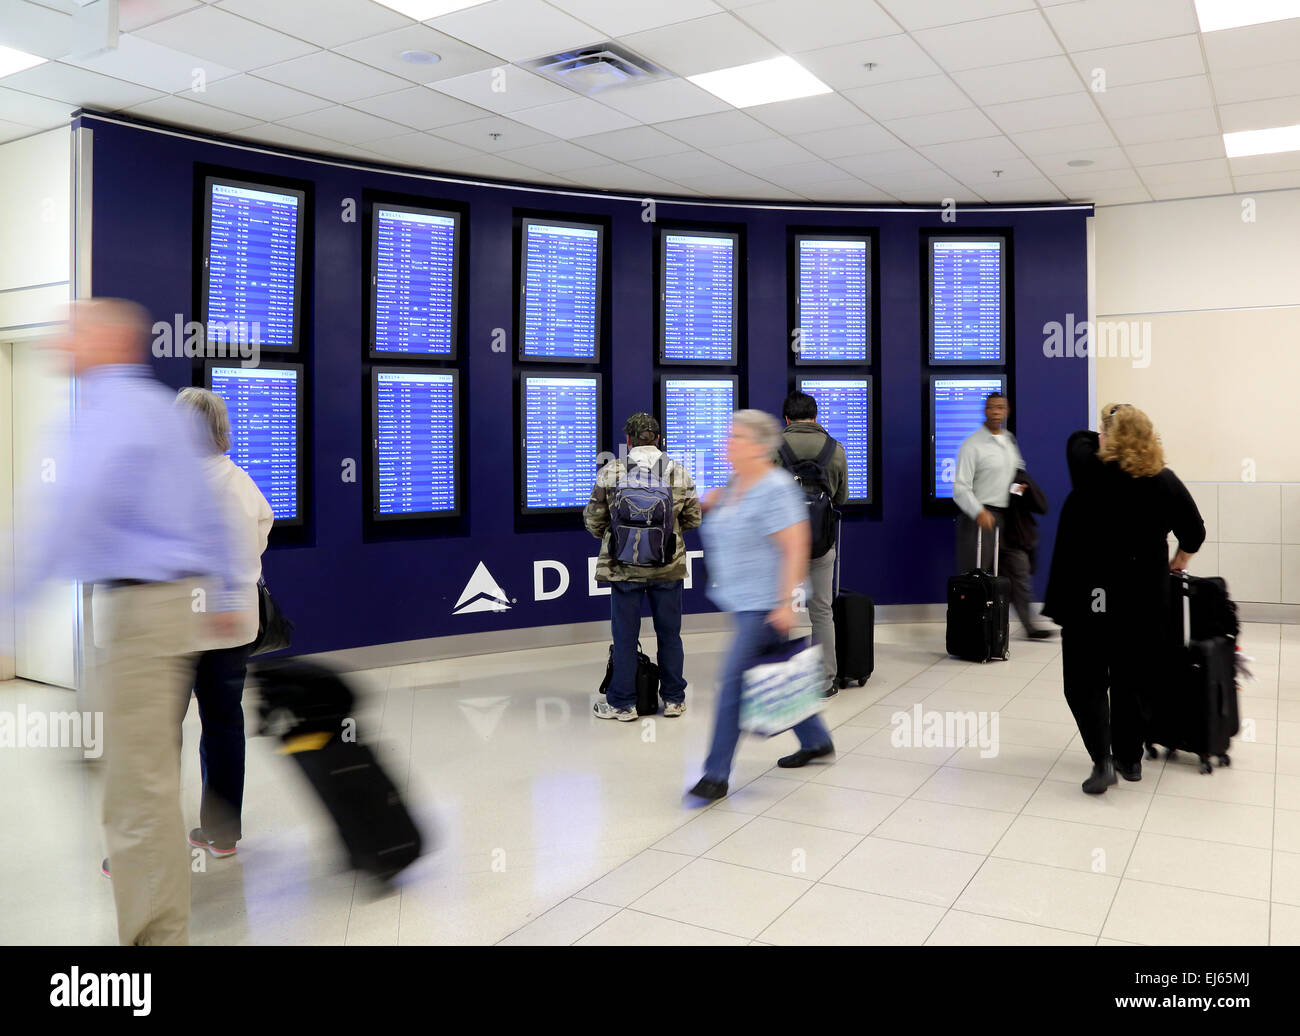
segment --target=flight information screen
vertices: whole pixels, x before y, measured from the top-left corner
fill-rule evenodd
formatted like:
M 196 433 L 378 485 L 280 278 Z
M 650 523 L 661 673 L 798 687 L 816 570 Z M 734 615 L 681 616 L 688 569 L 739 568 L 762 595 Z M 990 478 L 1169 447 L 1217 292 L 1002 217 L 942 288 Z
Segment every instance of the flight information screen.
M 301 521 L 299 502 L 301 367 L 269 367 L 211 366 L 208 372 L 209 388 L 225 401 L 229 417 L 231 445 L 227 456 L 250 476 L 272 508 L 276 521 L 288 523 Z
M 455 354 L 457 217 L 451 213 L 377 205 L 374 210 L 373 355 L 403 354 L 452 358 Z
M 1005 379 L 1001 377 L 982 378 L 932 377 L 931 382 L 931 429 L 933 440 L 933 491 L 936 498 L 951 498 L 957 457 L 961 444 L 985 421 L 985 402 L 988 395 L 995 392 L 1005 392 Z
M 209 180 L 206 218 L 207 254 L 205 258 L 203 310 L 208 342 L 255 343 L 267 349 L 297 350 L 298 287 L 300 282 L 301 224 L 305 195 L 300 191 Z
M 375 453 L 374 462 L 374 512 L 378 518 L 390 518 L 458 514 L 456 448 L 457 422 L 457 372 L 377 369 L 373 372 Z
M 523 436 L 521 462 L 523 492 L 522 505 L 525 512 L 581 508 L 588 502 L 594 483 L 599 446 L 601 384 L 599 375 L 568 377 L 524 375 L 521 388 L 522 426 Z
M 932 238 L 930 244 L 931 317 L 930 363 L 938 364 L 1000 364 L 1004 363 L 1004 239 L 971 240 Z
M 689 471 L 701 497 L 714 488 L 725 486 L 731 473 L 726 451 L 732 414 L 736 408 L 737 379 L 733 377 L 718 378 L 664 377 L 662 381 L 662 424 L 666 452 Z
M 522 294 L 520 324 L 520 357 L 581 362 L 598 362 L 598 350 L 602 232 L 600 226 L 522 221 Z
M 798 387 L 817 401 L 817 422 L 844 447 L 848 474 L 847 500 L 859 503 L 871 501 L 871 427 L 872 381 L 871 377 L 853 378 L 810 378 L 798 379 Z
M 799 331 L 798 363 L 852 364 L 870 362 L 868 286 L 870 282 L 869 242 L 865 239 L 819 238 L 798 237 L 797 242 L 797 324 Z
M 687 363 L 729 365 L 736 363 L 737 313 L 737 274 L 738 234 L 667 232 L 661 238 L 662 266 L 661 361 L 667 363 Z

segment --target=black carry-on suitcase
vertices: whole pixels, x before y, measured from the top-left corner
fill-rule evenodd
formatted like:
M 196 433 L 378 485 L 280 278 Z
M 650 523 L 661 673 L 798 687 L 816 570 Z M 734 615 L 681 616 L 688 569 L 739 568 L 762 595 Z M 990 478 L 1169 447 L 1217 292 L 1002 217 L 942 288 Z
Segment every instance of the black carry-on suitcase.
M 354 698 L 346 684 L 329 668 L 294 659 L 265 662 L 253 668 L 260 690 L 261 732 L 279 735 L 284 753 L 291 755 L 330 813 L 353 866 L 385 882 L 419 858 L 423 841 L 399 793 L 369 747 L 351 739 L 355 732 L 344 724 L 352 715 Z
M 840 525 L 837 521 L 834 590 L 832 606 L 836 651 L 836 685 L 843 689 L 853 682 L 862 687 L 874 670 L 874 600 L 866 595 L 840 588 L 841 543 Z
M 1211 757 L 1216 757 L 1220 766 L 1230 766 L 1229 745 L 1239 726 L 1235 663 L 1237 619 L 1223 579 L 1194 579 L 1185 573 L 1174 573 L 1176 625 L 1182 635 L 1173 655 L 1171 688 L 1151 718 L 1151 737 L 1147 744 L 1148 757 L 1156 758 L 1155 744 L 1165 744 L 1169 760 L 1182 749 L 1198 755 L 1201 773 L 1212 773 Z
M 1009 617 L 1010 581 L 998 575 L 998 561 L 1000 530 L 995 524 L 993 574 L 982 570 L 983 530 L 977 537 L 976 569 L 950 578 L 947 586 L 946 649 L 948 654 L 967 661 L 983 663 L 995 659 L 1006 660 L 1009 656 Z
M 636 709 L 638 716 L 655 715 L 659 710 L 659 696 L 660 684 L 659 667 L 644 654 L 638 641 L 637 648 L 637 662 L 634 680 L 636 699 Z M 614 647 L 611 643 L 606 671 L 599 688 L 600 695 L 606 695 L 613 676 Z

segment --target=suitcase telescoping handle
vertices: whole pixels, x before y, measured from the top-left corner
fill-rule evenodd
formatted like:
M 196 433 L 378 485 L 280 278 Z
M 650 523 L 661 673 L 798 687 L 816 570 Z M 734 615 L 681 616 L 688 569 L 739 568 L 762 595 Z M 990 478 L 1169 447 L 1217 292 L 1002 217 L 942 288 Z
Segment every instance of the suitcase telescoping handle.
M 1187 572 L 1183 571 L 1180 576 L 1183 593 L 1182 604 L 1183 640 L 1185 649 L 1190 647 L 1191 637 L 1190 592 L 1190 586 Z
M 993 574 L 996 578 L 998 574 L 999 548 L 999 540 L 1000 528 L 996 523 L 995 518 L 995 532 L 993 555 Z M 977 525 L 977 550 L 976 569 L 982 569 L 982 556 L 983 530 Z

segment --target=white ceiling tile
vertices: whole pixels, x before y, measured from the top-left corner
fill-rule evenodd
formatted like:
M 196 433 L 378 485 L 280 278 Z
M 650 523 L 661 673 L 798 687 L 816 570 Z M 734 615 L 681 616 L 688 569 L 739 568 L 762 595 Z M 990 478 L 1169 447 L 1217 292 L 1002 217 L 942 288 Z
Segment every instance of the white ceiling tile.
M 750 107 L 746 111 L 756 119 L 780 133 L 787 135 L 795 133 L 834 130 L 870 124 L 871 120 L 860 109 L 841 96 L 832 93 Z
M 219 0 L 219 8 L 324 48 L 330 48 L 412 24 L 410 19 L 372 0 L 240 0 Z
M 203 6 L 141 29 L 135 35 L 160 45 L 184 52 L 189 52 L 229 68 L 245 71 L 312 53 L 316 46 L 212 6 Z
M 933 168 L 928 170 L 919 170 L 903 173 L 880 173 L 869 182 L 902 199 L 938 202 L 946 198 L 956 198 L 960 200 L 978 200 L 964 185 L 941 170 Z
M 800 192 L 811 200 L 828 203 L 841 203 L 849 205 L 858 205 L 892 201 L 892 196 L 870 184 L 856 178 L 845 178 L 809 185 Z
M 1203 35 L 1206 56 L 1213 74 L 1237 69 L 1293 61 L 1300 50 L 1300 17 L 1287 20 L 1212 32 Z
M 1171 200 L 1179 198 L 1187 198 L 1217 196 L 1235 193 L 1231 179 L 1226 176 L 1215 177 L 1192 181 L 1181 181 L 1176 183 L 1147 185 L 1152 197 L 1157 200 Z
M 635 160 L 628 164 L 651 174 L 677 180 L 729 174 L 736 171 L 734 167 L 717 158 L 699 151 L 691 151 L 675 154 Z
M 1206 136 L 1142 144 L 1128 145 L 1125 150 L 1130 160 L 1136 165 L 1151 165 L 1193 161 L 1226 156 L 1222 134 Z
M 662 132 L 658 129 L 645 126 L 639 126 L 576 138 L 573 142 L 614 160 L 626 163 L 638 160 L 680 153 L 683 149 L 681 141 Z
M 487 52 L 515 62 L 579 48 L 603 40 L 603 32 L 539 0 L 495 0 L 477 6 L 428 20 L 425 24 Z
M 404 27 L 334 48 L 339 53 L 394 75 L 420 83 L 428 83 L 490 68 L 501 65 L 498 58 L 424 25 L 408 25 Z M 437 54 L 441 59 L 434 65 L 413 64 L 401 59 L 402 52 L 422 50 Z
M 898 200 L 907 204 L 933 206 L 954 202 L 976 206 L 980 205 L 984 202 L 980 196 L 963 185 L 955 183 L 947 188 L 936 187 L 931 189 L 900 188 L 895 192 Z
M 1015 143 L 1029 156 L 1058 154 L 1073 150 L 1078 151 L 1116 146 L 1118 142 L 1114 135 L 1104 123 L 1092 123 L 1075 126 L 1040 130 L 1010 135 Z
M 801 192 L 807 187 L 815 184 L 835 181 L 844 179 L 844 171 L 831 163 L 819 160 L 762 169 L 762 178 L 785 188 Z
M 329 108 L 283 119 L 281 124 L 306 132 L 344 143 L 355 145 L 362 145 L 369 141 L 400 135 L 405 127 L 367 113 L 341 106 L 334 106 Z
M 1066 56 L 1058 55 L 1013 64 L 967 70 L 954 73 L 953 78 L 975 103 L 982 106 L 1047 97 L 1075 92 L 1083 85 L 1078 72 Z
M 18 123 L 6 121 L 0 121 L 0 143 L 11 141 L 31 136 L 38 131 L 33 127 Z
M 1153 188 L 1157 185 L 1228 177 L 1230 173 L 1227 158 L 1214 158 L 1205 160 L 1154 165 L 1140 166 L 1137 170 L 1138 174 L 1149 187 Z
M 50 61 L 0 79 L 4 87 L 42 97 L 99 110 L 117 111 L 158 97 L 160 92 L 59 62 Z
M 571 170 L 579 170 L 608 164 L 607 159 L 585 148 L 563 140 L 556 140 L 501 152 L 502 157 L 546 172 L 561 173 Z
M 475 149 L 428 134 L 410 133 L 391 138 L 367 142 L 367 148 L 387 158 L 405 163 L 410 163 L 451 170 L 459 160 L 480 155 Z
M 884 0 L 886 8 L 909 31 L 923 29 L 986 18 L 1035 9 L 1034 0 Z
M 915 32 L 914 37 L 927 52 L 951 73 L 965 69 L 1025 61 L 1060 54 L 1061 48 L 1040 11 L 1035 10 L 1003 15 L 997 17 Z
M 587 98 L 576 97 L 570 100 L 526 109 L 512 113 L 513 119 L 563 139 L 623 128 L 636 125 L 636 120 L 613 109 Z
M 116 48 L 85 58 L 67 58 L 69 64 L 167 93 L 178 93 L 237 74 L 235 69 L 215 64 L 202 58 L 126 34 L 121 34 Z
M 889 83 L 849 89 L 843 92 L 845 96 L 874 119 L 881 121 L 968 108 L 971 102 L 965 93 L 946 75 L 915 78 L 902 83 Z
M 1264 190 L 1287 189 L 1300 187 L 1300 170 L 1269 173 L 1234 176 L 1235 187 L 1238 192 L 1246 192 Z
M 69 122 L 71 115 L 76 109 L 75 104 L 50 99 L 6 88 L 0 88 L 0 108 L 7 121 L 36 128 L 45 128 Z
M 656 123 L 730 110 L 731 106 L 714 95 L 683 79 L 671 79 L 663 81 L 605 90 L 596 95 L 594 99 L 643 123 Z
M 1136 173 L 1130 169 L 1114 169 L 1111 170 L 1087 171 L 1052 177 L 1053 181 L 1071 197 L 1076 197 L 1082 191 L 1130 188 L 1142 185 Z
M 1072 94 L 986 106 L 983 111 L 1006 133 L 1021 133 L 1057 127 L 1078 125 L 1101 121 L 1101 116 L 1091 94 L 1081 89 Z
M 548 0 L 551 4 L 611 37 L 617 37 L 682 21 L 719 13 L 724 10 L 711 0 L 620 0 L 616 3 L 605 0 Z
M 873 0 L 853 0 L 852 4 L 838 0 L 766 0 L 736 12 L 739 17 L 787 53 L 818 49 L 849 41 L 865 40 L 898 34 L 902 28 Z
M 1090 85 L 1094 82 L 1096 69 L 1104 72 L 1104 84 L 1107 89 L 1136 84 L 1203 74 L 1205 70 L 1198 35 L 1189 35 L 1160 40 L 1082 52 L 1073 55 L 1074 64 Z
M 856 42 L 798 53 L 795 57 L 799 64 L 835 90 L 843 90 L 936 75 L 943 71 L 910 36 L 901 34 L 863 42 Z M 864 66 L 868 63 L 875 65 L 870 70 Z
M 989 203 L 1001 203 L 1063 201 L 1066 195 L 1049 180 L 1039 175 L 1015 180 L 998 179 L 990 182 L 971 182 L 968 186 Z
M 181 127 L 205 130 L 215 133 L 227 133 L 261 124 L 260 119 L 242 115 L 176 96 L 164 96 L 127 109 L 128 114 Z
M 1206 108 L 1112 121 L 1111 128 L 1124 146 L 1210 135 L 1218 131 L 1218 126 L 1213 109 Z
M 894 150 L 900 147 L 902 142 L 882 126 L 870 123 L 864 123 L 850 127 L 789 135 L 791 139 L 818 157 L 830 160 L 848 156 L 863 155 L 874 152 Z
M 1085 167 L 1093 171 L 1101 171 L 1120 168 L 1127 169 L 1133 167 L 1129 155 L 1125 150 L 1118 147 L 1108 147 L 1069 151 L 1057 155 L 1037 156 L 1033 159 L 1035 164 L 1046 176 L 1068 175 L 1082 171 L 1079 167 L 1070 167 L 1069 162 L 1080 160 L 1090 161 L 1092 165 Z
M 1187 0 L 1142 0 L 1136 4 L 1131 0 L 1084 0 L 1050 7 L 1045 10 L 1046 16 L 1068 51 L 1089 50 L 1199 32 L 1199 26 L 1193 5 Z
M 240 75 L 209 84 L 204 92 L 193 97 L 196 101 L 269 122 L 329 106 L 329 100 L 248 75 Z
M 428 163 L 430 167 L 451 175 L 486 178 L 520 182 L 538 182 L 541 178 L 537 171 L 521 164 L 504 159 L 495 154 L 473 154 L 466 156 L 458 156 L 448 164 L 437 166 L 436 161 Z
M 1072 194 L 1066 194 L 1073 201 L 1092 201 L 1101 206 L 1149 202 L 1153 199 L 1144 186 L 1095 190 L 1086 193 Z
M 1231 174 L 1235 177 L 1290 171 L 1300 169 L 1300 151 L 1263 155 L 1245 156 L 1228 160 Z
M 574 97 L 573 92 L 521 68 L 504 66 L 429 83 L 433 89 L 487 110 L 502 113 L 563 101 Z
M 241 138 L 321 154 L 334 154 L 336 149 L 343 146 L 337 142 L 285 126 L 276 124 L 266 124 L 237 131 L 235 135 Z
M 1000 131 L 980 110 L 973 108 L 888 121 L 883 125 L 909 145 L 915 147 L 954 141 L 975 139 L 995 135 Z
M 1094 94 L 1101 111 L 1110 119 L 1130 118 L 1196 108 L 1209 108 L 1213 102 L 1208 78 L 1203 75 L 1111 89 Z
M 1280 63 L 1223 70 L 1211 66 L 1215 98 L 1220 105 L 1292 95 L 1300 88 L 1300 61 L 1290 61 Z
M 200 6 L 199 0 L 119 0 L 118 25 L 120 33 L 130 33 L 150 24 Z
M 286 62 L 259 69 L 256 73 L 257 77 L 341 103 L 392 92 L 409 85 L 407 81 L 330 51 L 318 51 L 312 54 Z
M 781 137 L 772 137 L 761 140 L 708 147 L 704 149 L 724 162 L 743 170 L 754 170 L 792 164 L 797 162 L 810 160 L 815 157 L 789 139 Z
M 628 47 L 664 68 L 683 77 L 755 62 L 779 56 L 780 50 L 730 13 L 723 13 L 628 35 L 621 41 Z
M 672 193 L 676 191 L 679 185 L 675 182 L 620 163 L 612 163 L 591 168 L 584 172 L 583 180 L 598 188 L 615 191 Z
M 1222 129 L 1225 133 L 1296 125 L 1300 123 L 1300 95 L 1280 98 L 1251 101 L 1234 104 L 1220 104 L 1219 111 Z M 1300 91 L 1300 81 L 1294 85 Z
M 949 143 L 924 147 L 917 149 L 936 166 L 961 179 L 973 176 L 986 180 L 996 179 L 993 169 L 1003 169 L 1003 175 L 1018 178 L 1034 175 L 1038 172 L 1032 164 L 1012 142 L 1002 135 L 988 138 Z
M 837 158 L 835 164 L 858 177 L 875 184 L 880 177 L 916 171 L 933 171 L 937 168 L 923 154 L 909 148 Z
M 554 136 L 503 116 L 492 116 L 460 124 L 438 127 L 437 135 L 483 152 L 498 153 L 553 140 Z
M 736 171 L 731 173 L 697 178 L 683 178 L 682 183 L 709 197 L 725 199 L 729 198 L 748 199 L 753 198 L 783 200 L 800 200 L 800 195 L 794 192 L 782 189 L 764 180 L 741 171 Z
M 427 130 L 486 117 L 489 113 L 477 107 L 423 86 L 414 86 L 406 89 L 352 102 L 350 106 L 413 129 Z
M 695 147 L 732 144 L 771 136 L 771 130 L 742 111 L 733 110 L 711 115 L 702 116 L 658 124 L 657 129 Z

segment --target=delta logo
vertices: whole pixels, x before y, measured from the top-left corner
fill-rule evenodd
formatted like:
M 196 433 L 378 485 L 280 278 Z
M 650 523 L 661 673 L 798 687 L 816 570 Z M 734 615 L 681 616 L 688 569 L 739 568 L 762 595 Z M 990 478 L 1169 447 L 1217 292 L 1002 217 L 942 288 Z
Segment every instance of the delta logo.
M 458 615 L 480 612 L 502 612 L 510 609 L 513 603 L 489 571 L 481 560 L 459 598 L 451 614 Z

